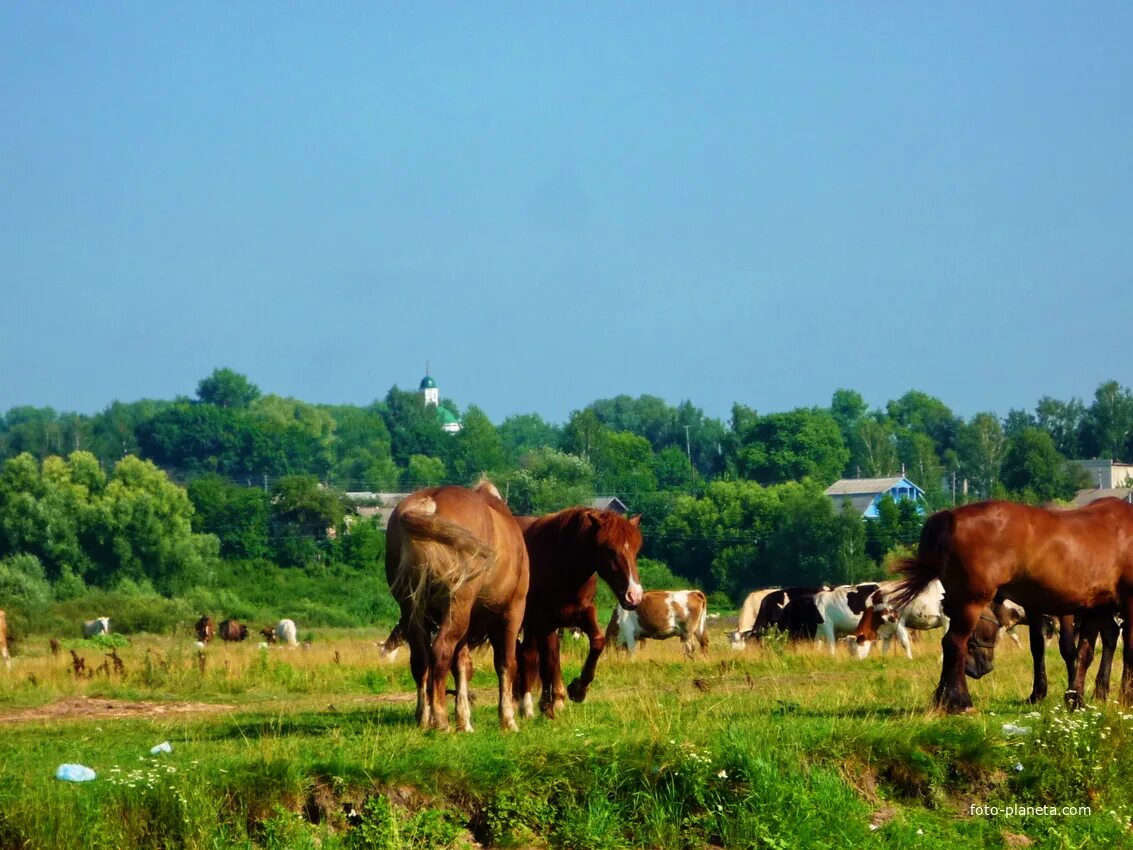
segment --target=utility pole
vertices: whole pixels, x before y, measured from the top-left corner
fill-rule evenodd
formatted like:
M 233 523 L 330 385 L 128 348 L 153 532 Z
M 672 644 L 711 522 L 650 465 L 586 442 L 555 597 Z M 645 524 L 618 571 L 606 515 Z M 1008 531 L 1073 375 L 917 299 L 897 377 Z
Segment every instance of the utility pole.
M 690 431 L 690 426 L 686 424 L 684 428 L 686 432 L 686 453 L 691 465 Z

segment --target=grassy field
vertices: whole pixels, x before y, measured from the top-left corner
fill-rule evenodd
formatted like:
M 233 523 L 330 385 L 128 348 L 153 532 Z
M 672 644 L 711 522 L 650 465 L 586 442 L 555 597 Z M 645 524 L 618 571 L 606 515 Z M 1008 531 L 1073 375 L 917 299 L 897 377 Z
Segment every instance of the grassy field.
M 376 647 L 385 631 L 320 631 L 308 648 L 260 650 L 255 644 L 210 646 L 202 658 L 190 639 L 138 636 L 116 651 L 125 669 L 117 673 L 101 647 L 76 646 L 90 668 L 108 661 L 108 670 L 76 678 L 67 649 L 53 657 L 44 638 L 26 640 L 10 671 L 0 675 L 0 847 L 91 847 L 433 848 L 482 846 L 535 848 L 712 847 L 1133 847 L 1133 797 L 1128 768 L 1133 751 L 1133 717 L 1112 703 L 1069 715 L 1058 702 L 1061 664 L 1052 648 L 1047 658 L 1055 693 L 1039 710 L 1028 706 L 1030 667 L 1025 651 L 1001 645 L 998 670 L 972 687 L 977 712 L 956 718 L 926 710 L 939 671 L 937 632 L 915 646 L 916 657 L 857 660 L 808 647 L 728 650 L 720 624 L 713 627 L 711 656 L 686 662 L 676 641 L 646 644 L 635 657 L 604 656 L 586 704 L 569 704 L 556 720 L 522 720 L 519 734 L 503 735 L 496 729 L 495 686 L 487 653 L 476 654 L 474 735 L 422 734 L 413 724 L 412 684 L 404 654 L 394 664 L 379 660 Z M 77 785 L 53 779 L 58 764 L 75 762 L 95 769 L 97 780 Z M 581 667 L 584 644 L 564 639 L 567 680 Z M 1016 810 L 1024 807 L 1089 807 L 1088 814 Z M 150 757 L 149 748 L 167 739 L 173 752 Z M 348 824 L 345 803 L 363 814 L 360 824 Z M 1005 723 L 1030 730 L 1015 735 Z

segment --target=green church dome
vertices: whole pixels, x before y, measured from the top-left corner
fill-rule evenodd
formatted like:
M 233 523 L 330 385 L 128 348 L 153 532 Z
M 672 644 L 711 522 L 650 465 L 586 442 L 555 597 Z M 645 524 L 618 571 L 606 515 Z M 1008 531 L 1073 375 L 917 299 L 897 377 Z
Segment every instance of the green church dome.
M 427 375 L 420 381 L 419 390 L 432 389 L 437 387 L 436 383 L 431 376 Z

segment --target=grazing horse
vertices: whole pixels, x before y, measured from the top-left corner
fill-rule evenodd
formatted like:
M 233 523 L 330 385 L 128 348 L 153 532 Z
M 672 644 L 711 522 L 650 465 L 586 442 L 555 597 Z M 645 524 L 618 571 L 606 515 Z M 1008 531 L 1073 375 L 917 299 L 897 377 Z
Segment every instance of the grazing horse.
M 222 640 L 226 642 L 239 642 L 245 640 L 248 634 L 248 629 L 246 625 L 240 623 L 234 619 L 226 619 L 219 624 L 219 634 Z
M 487 640 L 491 642 L 499 685 L 499 720 L 502 730 L 516 730 L 512 690 L 516 675 L 516 645 L 523 618 L 529 581 L 529 561 L 521 530 L 495 487 L 485 480 L 474 489 L 452 486 L 423 489 L 405 498 L 392 513 L 387 526 L 386 567 L 388 583 L 402 611 L 399 625 L 409 646 L 411 671 L 417 685 L 416 719 L 421 728 L 449 729 L 445 695 L 446 678 L 451 668 L 455 679 L 457 727 L 462 731 L 472 731 L 468 686 L 472 671 L 470 648 Z
M 615 607 L 605 635 L 605 641 L 633 653 L 637 643 L 649 639 L 662 639 L 679 636 L 687 657 L 693 658 L 697 644 L 706 656 L 709 643 L 706 632 L 707 602 L 705 595 L 699 590 L 678 591 L 646 591 L 636 610 L 628 611 L 619 605 Z
M 520 518 L 531 562 L 531 584 L 524 624 L 517 694 L 521 696 L 523 716 L 534 716 L 532 691 L 537 680 L 542 680 L 541 709 L 548 718 L 564 705 L 567 697 L 576 702 L 583 702 L 595 673 L 596 666 L 606 642 L 598 623 L 594 600 L 597 589 L 596 574 L 610 586 L 622 607 L 633 611 L 643 596 L 635 562 L 642 543 L 639 515 L 629 519 L 615 512 L 575 507 L 537 518 Z M 589 651 L 579 676 L 564 690 L 559 653 L 559 628 L 578 628 L 589 637 Z
M 945 588 L 944 610 L 951 622 L 942 642 L 943 656 L 941 677 L 933 697 L 935 705 L 953 713 L 972 708 L 965 675 L 968 658 L 968 642 L 986 605 L 998 597 L 1013 599 L 1037 619 L 1040 614 L 1067 615 L 1105 606 L 1115 606 L 1123 620 L 1124 640 L 1121 698 L 1124 704 L 1133 699 L 1133 505 L 1108 497 L 1074 510 L 1056 511 L 1003 501 L 977 503 L 934 513 L 923 526 L 916 557 L 899 560 L 895 569 L 904 576 L 894 596 L 898 606 L 910 600 L 937 577 Z M 1078 663 L 1067 699 L 1072 705 L 1080 700 L 1087 666 Z M 1096 637 L 1097 618 L 1084 618 L 1082 639 Z M 1042 640 L 1042 630 L 1032 632 L 1032 643 Z
M 196 622 L 194 627 L 197 639 L 200 643 L 207 644 L 215 636 L 215 628 L 212 619 L 207 615 L 204 615 Z

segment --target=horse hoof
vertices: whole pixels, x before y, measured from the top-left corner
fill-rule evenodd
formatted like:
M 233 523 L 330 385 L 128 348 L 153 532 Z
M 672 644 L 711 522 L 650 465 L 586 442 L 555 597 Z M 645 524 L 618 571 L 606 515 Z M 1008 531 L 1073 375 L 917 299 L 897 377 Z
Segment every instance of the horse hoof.
M 1080 694 L 1074 690 L 1067 690 L 1064 696 L 1064 700 L 1066 707 L 1070 710 L 1077 710 L 1084 707 L 1084 702 Z
M 1038 694 L 1033 692 L 1027 699 L 1028 704 L 1036 704 L 1042 701 L 1046 698 L 1046 693 Z
M 586 696 L 586 690 L 582 685 L 580 679 L 574 679 L 568 686 L 567 690 L 569 698 L 574 702 L 580 703 L 584 701 Z

